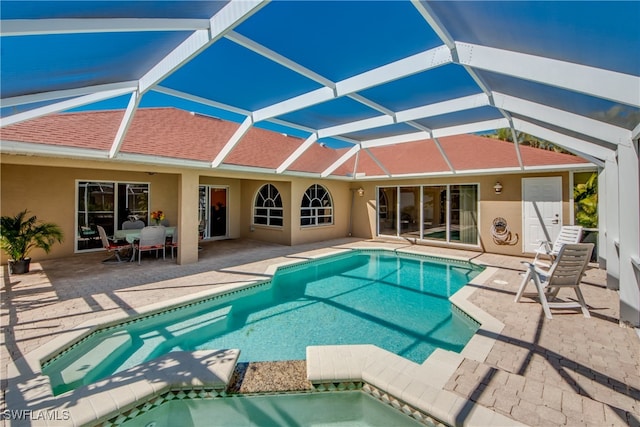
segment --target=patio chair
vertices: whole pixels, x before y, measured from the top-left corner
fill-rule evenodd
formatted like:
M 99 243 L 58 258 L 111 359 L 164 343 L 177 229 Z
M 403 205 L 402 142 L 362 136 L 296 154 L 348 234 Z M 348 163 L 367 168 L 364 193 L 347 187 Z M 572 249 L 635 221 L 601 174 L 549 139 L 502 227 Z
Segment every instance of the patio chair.
M 544 270 L 532 263 L 526 263 L 528 270 L 515 298 L 515 302 L 519 302 L 529 281 L 533 281 L 536 287 L 538 297 L 542 305 L 546 318 L 552 319 L 550 308 L 581 308 L 582 312 L 586 318 L 591 317 L 579 285 L 590 259 L 595 244 L 589 243 L 580 243 L 578 244 L 567 244 L 563 245 L 549 270 Z M 553 302 L 561 288 L 573 288 L 579 302 Z
M 132 229 L 141 229 L 145 227 L 145 223 L 138 219 L 136 220 L 127 220 L 122 223 L 122 228 L 123 230 Z
M 104 248 L 109 252 L 113 252 L 113 256 L 103 261 L 106 262 L 115 260 L 118 262 L 122 262 L 121 251 L 130 250 L 132 246 L 128 243 L 124 242 L 118 242 L 108 238 L 105 230 L 101 225 L 96 225 L 97 229 Z
M 202 240 L 204 239 L 207 226 L 207 222 L 205 219 L 201 219 L 198 225 L 198 227 L 199 239 Z
M 174 259 L 174 249 L 178 249 L 178 232 L 177 228 L 176 228 L 171 236 L 167 236 L 166 239 L 165 246 L 167 249 L 168 247 L 171 252 L 172 259 Z
M 548 268 L 560 252 L 561 247 L 566 244 L 575 244 L 580 242 L 582 235 L 583 227 L 579 226 L 562 226 L 561 230 L 553 244 L 549 241 L 539 241 L 540 245 L 536 251 L 536 254 L 533 263 Z M 549 262 L 541 258 L 543 256 L 549 257 Z
M 139 239 L 134 240 L 134 250 L 136 250 L 138 255 L 138 262 L 140 265 L 142 252 L 146 252 L 156 250 L 156 258 L 158 255 L 158 251 L 162 250 L 164 260 L 165 258 L 165 242 L 166 229 L 162 226 L 148 226 L 141 229 Z

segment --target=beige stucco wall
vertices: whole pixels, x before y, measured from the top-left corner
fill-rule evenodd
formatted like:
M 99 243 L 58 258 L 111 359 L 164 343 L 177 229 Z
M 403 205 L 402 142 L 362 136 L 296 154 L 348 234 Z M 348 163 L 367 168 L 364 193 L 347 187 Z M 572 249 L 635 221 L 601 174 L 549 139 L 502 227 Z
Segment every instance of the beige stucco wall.
M 363 197 L 355 196 L 353 233 L 355 237 L 372 238 L 376 236 L 377 219 L 376 214 L 376 199 L 378 186 L 398 186 L 460 184 L 478 184 L 480 191 L 479 213 L 480 231 L 480 245 L 474 249 L 488 252 L 512 255 L 523 255 L 522 236 L 522 178 L 562 176 L 563 218 L 564 224 L 571 224 L 570 209 L 569 178 L 569 172 L 555 172 L 553 173 L 521 174 L 512 174 L 452 177 L 442 178 L 377 181 L 367 181 L 350 184 L 352 189 L 363 188 L 365 192 Z M 499 245 L 494 242 L 491 236 L 491 227 L 495 217 L 501 217 L 507 220 L 510 230 L 518 235 L 517 243 L 510 245 Z M 502 194 L 495 194 L 493 187 L 498 180 L 503 186 Z M 442 244 L 439 242 L 431 242 L 435 244 Z M 465 245 L 460 247 L 471 248 Z
M 347 236 L 350 205 L 349 184 L 341 181 L 317 180 L 293 177 L 290 182 L 269 180 L 243 180 L 242 192 L 241 237 L 273 242 L 281 244 L 290 245 L 333 239 Z M 300 227 L 300 206 L 304 192 L 312 185 L 317 183 L 323 185 L 330 193 L 334 208 L 334 224 L 308 227 Z M 283 200 L 284 216 L 284 227 L 273 227 L 253 224 L 253 204 L 259 188 L 268 183 L 275 185 L 279 191 Z
M 81 168 L 53 167 L 38 165 L 19 165 L 3 163 L 0 176 L 2 185 L 0 199 L 0 210 L 2 215 L 13 215 L 26 208 L 40 220 L 55 223 L 61 227 L 65 236 L 63 243 L 54 245 L 48 257 L 55 258 L 74 254 L 76 222 L 75 224 L 76 188 L 78 180 L 105 181 L 119 181 L 148 183 L 150 187 L 150 211 L 162 209 L 171 224 L 176 224 L 178 216 L 178 198 L 177 175 L 169 174 L 150 174 L 143 172 L 135 172 L 112 170 L 101 170 Z M 30 255 L 36 261 L 46 256 L 43 251 L 36 249 Z M 1 253 L 2 263 L 6 263 L 6 255 Z
M 291 183 L 283 181 L 263 180 L 243 180 L 242 191 L 240 223 L 241 221 L 241 237 L 246 238 L 272 242 L 285 245 L 291 245 Z M 283 203 L 283 227 L 278 227 L 262 225 L 253 225 L 253 206 L 257 193 L 262 186 L 269 183 L 274 185 L 280 193 Z
M 522 255 L 522 178 L 561 176 L 563 189 L 563 224 L 571 224 L 570 210 L 569 172 L 554 172 L 530 174 L 511 174 L 355 182 L 280 176 L 275 179 L 273 175 L 231 171 L 213 171 L 204 169 L 188 172 L 197 174 L 199 184 L 228 187 L 229 238 L 250 238 L 288 245 L 333 239 L 349 235 L 351 218 L 351 232 L 354 237 L 376 238 L 376 187 L 381 186 L 396 186 L 458 184 L 478 184 L 480 189 L 479 216 L 481 241 L 476 250 L 514 255 Z M 172 225 L 179 223 L 180 177 L 184 170 L 178 168 L 106 162 L 24 156 L 2 156 L 0 210 L 2 215 L 12 215 L 26 208 L 43 220 L 60 225 L 65 233 L 65 242 L 55 245 L 49 258 L 73 255 L 75 247 L 75 206 L 76 184 L 77 180 L 142 182 L 150 185 L 150 210 L 163 209 Z M 300 203 L 307 188 L 316 182 L 324 185 L 331 194 L 334 210 L 334 224 L 314 227 L 300 227 Z M 277 186 L 283 198 L 284 210 L 284 228 L 252 225 L 253 204 L 257 192 L 267 182 Z M 512 232 L 519 236 L 516 245 L 498 245 L 492 241 L 490 230 L 495 217 L 505 217 Z M 503 193 L 497 196 L 492 187 L 499 180 L 503 186 Z M 35 261 L 46 256 L 37 249 L 31 254 Z M 356 190 L 361 186 L 365 194 L 360 198 Z M 0 254 L 0 260 L 6 264 L 6 255 Z M 192 210 L 197 217 L 197 205 Z M 353 194 L 353 214 L 351 212 Z
M 318 241 L 328 240 L 347 236 L 351 201 L 349 187 L 349 183 L 341 181 L 337 181 L 306 179 L 295 179 L 292 183 L 292 204 L 293 208 L 291 213 L 292 245 Z M 334 212 L 334 223 L 330 225 L 326 225 L 307 227 L 300 226 L 300 208 L 302 199 L 306 190 L 313 184 L 321 184 L 329 191 L 332 200 Z

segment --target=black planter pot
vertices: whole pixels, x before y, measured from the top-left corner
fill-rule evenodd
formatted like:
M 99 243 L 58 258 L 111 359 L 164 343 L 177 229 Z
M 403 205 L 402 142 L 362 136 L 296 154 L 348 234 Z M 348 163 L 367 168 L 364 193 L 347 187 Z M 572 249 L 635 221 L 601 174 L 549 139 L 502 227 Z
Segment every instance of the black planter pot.
M 9 272 L 11 274 L 24 274 L 29 272 L 31 258 L 26 258 L 23 260 L 16 261 L 12 260 L 8 260 Z

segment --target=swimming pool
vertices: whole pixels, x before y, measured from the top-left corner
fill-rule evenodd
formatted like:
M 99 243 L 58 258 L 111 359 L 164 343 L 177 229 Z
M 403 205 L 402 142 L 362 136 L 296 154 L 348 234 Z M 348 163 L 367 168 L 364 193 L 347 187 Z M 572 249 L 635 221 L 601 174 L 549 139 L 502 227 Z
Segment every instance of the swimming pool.
M 478 274 L 482 269 L 469 263 L 381 251 L 351 251 L 345 253 L 278 269 L 272 280 L 237 291 L 199 301 L 96 331 L 43 365 L 43 373 L 49 377 L 55 395 L 95 381 L 172 351 L 184 350 L 237 348 L 241 350 L 239 362 L 259 361 L 303 360 L 307 346 L 334 344 L 373 344 L 418 363 L 422 363 L 437 347 L 459 352 L 478 329 L 478 324 L 452 308 L 448 298 Z
M 301 426 L 339 426 L 343 427 L 400 426 L 424 426 L 424 424 L 360 391 L 333 392 L 232 397 L 213 399 L 178 400 L 165 403 L 121 425 L 125 427 L 165 427 L 178 425 L 186 427 L 232 426 L 236 427 L 253 426 L 257 427 L 294 425 Z

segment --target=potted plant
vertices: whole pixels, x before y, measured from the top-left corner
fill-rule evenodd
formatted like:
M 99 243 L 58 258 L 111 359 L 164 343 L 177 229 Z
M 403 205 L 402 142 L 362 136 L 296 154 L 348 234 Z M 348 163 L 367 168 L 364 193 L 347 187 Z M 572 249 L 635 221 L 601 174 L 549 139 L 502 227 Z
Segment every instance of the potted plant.
M 28 211 L 24 210 L 13 216 L 2 216 L 0 219 L 0 248 L 9 256 L 9 272 L 12 274 L 21 274 L 29 272 L 30 260 L 28 256 L 32 249 L 37 248 L 43 249 L 46 253 L 50 252 L 52 245 L 56 242 L 62 242 L 63 238 L 63 232 L 56 224 L 39 221 L 36 216 L 29 216 Z

